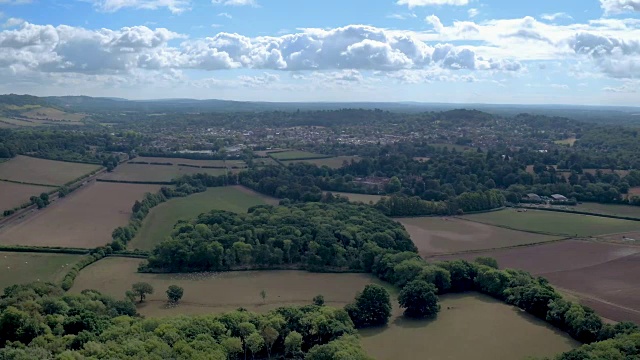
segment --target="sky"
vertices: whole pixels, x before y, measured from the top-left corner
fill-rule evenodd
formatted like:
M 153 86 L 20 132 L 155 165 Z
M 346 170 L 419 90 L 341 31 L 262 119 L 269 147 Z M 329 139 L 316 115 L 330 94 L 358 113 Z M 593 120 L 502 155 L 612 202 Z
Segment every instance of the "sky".
M 640 0 L 189 0 L 0 0 L 0 93 L 26 93 L 36 95 L 81 95 L 118 97 L 134 99 L 187 98 L 262 101 L 400 101 L 466 103 L 618 105 L 640 106 Z

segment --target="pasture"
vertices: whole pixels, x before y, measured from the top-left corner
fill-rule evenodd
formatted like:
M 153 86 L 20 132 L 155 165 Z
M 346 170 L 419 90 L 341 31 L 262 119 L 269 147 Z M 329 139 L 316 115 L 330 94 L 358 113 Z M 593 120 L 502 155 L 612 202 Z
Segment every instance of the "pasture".
M 80 122 L 88 115 L 80 113 L 70 113 L 53 108 L 45 107 L 39 107 L 22 113 L 21 115 L 31 119 L 48 120 L 58 122 Z
M 185 175 L 190 175 L 198 173 L 206 173 L 212 175 L 222 175 L 226 173 L 227 169 L 219 169 L 199 168 L 169 165 L 155 165 L 133 164 L 126 163 L 118 166 L 113 172 L 104 174 L 102 178 L 106 180 L 141 182 L 169 182 L 178 177 Z
M 334 195 L 339 195 L 343 197 L 347 197 L 350 202 L 361 202 L 367 204 L 371 203 L 369 202 L 375 203 L 379 201 L 383 196 L 379 195 L 359 194 L 355 193 L 335 192 L 330 192 Z
M 313 297 L 319 294 L 324 295 L 326 304 L 330 306 L 341 307 L 352 301 L 358 291 L 362 290 L 366 284 L 381 282 L 369 274 L 346 274 L 312 273 L 301 271 L 255 271 L 212 273 L 178 274 L 145 274 L 136 272 L 141 259 L 117 258 L 104 258 L 81 271 L 70 291 L 77 294 L 85 289 L 95 289 L 117 298 L 123 298 L 126 291 L 130 289 L 133 283 L 142 281 L 150 283 L 156 289 L 139 308 L 139 312 L 145 316 L 158 317 L 182 314 L 201 314 L 227 312 L 242 307 L 252 311 L 265 312 L 284 305 L 300 305 L 311 304 Z M 172 284 L 184 287 L 184 297 L 177 307 L 167 307 L 165 291 Z M 267 293 L 264 301 L 259 294 L 263 290 Z
M 521 359 L 531 356 L 541 357 L 550 356 L 567 351 L 579 346 L 578 342 L 541 320 L 514 307 L 480 294 L 453 294 L 440 296 L 441 311 L 434 320 L 412 320 L 401 317 L 401 310 L 396 305 L 388 326 L 382 328 L 360 329 L 361 343 L 371 357 L 380 360 L 413 359 L 472 359 L 481 360 L 508 359 Z
M 554 286 L 571 291 L 583 303 L 594 308 L 601 316 L 617 321 L 640 321 L 640 295 L 638 291 L 636 275 L 640 267 L 640 247 L 588 241 L 569 240 L 532 246 L 481 252 L 430 257 L 429 261 L 460 259 L 472 260 L 480 256 L 496 258 L 501 268 L 521 269 L 549 279 Z
M 174 165 L 183 164 L 202 167 L 202 166 L 223 167 L 232 167 L 245 168 L 247 163 L 241 160 L 199 160 L 178 158 L 174 158 L 166 157 L 168 158 L 158 157 L 136 157 L 129 162 L 167 163 L 170 163 Z
M 640 218 L 640 207 L 636 206 L 626 205 L 609 204 L 589 203 L 582 203 L 575 206 L 567 207 L 568 210 L 574 209 L 578 211 L 594 213 L 595 214 L 601 214 L 618 216 L 629 217 L 635 217 Z M 638 228 L 640 229 L 640 223 Z
M 20 155 L 6 162 L 0 163 L 0 179 L 36 184 L 49 185 L 57 185 L 59 186 L 99 169 L 99 165 L 86 164 L 66 162 L 42 159 Z
M 141 199 L 146 192 L 155 192 L 159 191 L 159 186 L 148 185 L 121 184 L 92 182 L 73 192 L 68 196 L 58 200 L 45 209 L 36 212 L 31 216 L 26 217 L 17 223 L 9 225 L 0 230 L 0 244 L 11 245 L 38 246 L 53 246 L 83 248 L 94 248 L 111 242 L 111 233 L 117 226 L 127 225 L 135 199 Z
M 31 196 L 39 196 L 41 193 L 48 192 L 56 188 L 50 187 L 22 184 L 0 181 L 0 211 L 11 209 L 18 207 L 26 203 L 28 203 Z
M 293 150 L 281 152 L 272 152 L 268 154 L 272 158 L 283 161 L 289 160 L 304 159 L 309 159 L 326 157 L 326 155 L 318 154 L 310 152 L 305 151 Z
M 632 221 L 586 215 L 535 210 L 529 210 L 525 212 L 518 212 L 512 208 L 504 210 L 463 216 L 462 218 L 482 223 L 510 228 L 516 230 L 558 235 L 581 237 L 594 236 L 606 234 L 628 232 L 640 229 L 640 223 Z
M 555 144 L 562 145 L 573 146 L 574 144 L 577 140 L 575 137 L 570 137 L 570 138 L 554 141 Z
M 153 208 L 143 222 L 142 226 L 135 237 L 128 245 L 129 249 L 151 250 L 168 236 L 176 223 L 180 220 L 188 220 L 193 219 L 202 213 L 214 210 L 224 210 L 239 213 L 245 213 L 249 207 L 270 203 L 277 206 L 278 200 L 267 197 L 240 186 L 209 188 L 205 192 L 193 194 L 187 197 L 172 199 Z
M 62 280 L 68 269 L 81 259 L 81 255 L 56 254 L 34 253 L 10 252 L 0 252 L 0 292 L 5 288 L 11 285 L 18 284 L 28 283 L 36 281 L 47 282 L 57 282 Z
M 459 219 L 454 218 L 430 217 L 419 217 L 415 218 L 401 218 L 397 219 L 409 233 L 420 254 L 424 257 L 440 253 L 450 253 L 517 246 L 557 240 L 561 237 L 550 236 L 517 231 Z
M 349 163 L 352 161 L 358 161 L 359 157 L 355 156 L 340 156 L 336 157 L 318 159 L 298 160 L 283 161 L 284 164 L 287 165 L 291 163 L 296 163 L 301 162 L 313 164 L 319 167 L 326 166 L 330 168 L 337 169 L 342 167 L 345 161 Z

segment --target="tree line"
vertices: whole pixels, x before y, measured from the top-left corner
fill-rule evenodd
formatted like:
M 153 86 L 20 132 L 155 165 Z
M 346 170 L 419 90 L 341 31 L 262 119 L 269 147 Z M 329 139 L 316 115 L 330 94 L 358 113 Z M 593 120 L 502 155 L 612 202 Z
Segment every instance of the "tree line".
M 159 319 L 145 319 L 137 314 L 134 303 L 128 299 L 116 300 L 93 290 L 85 290 L 78 294 L 65 294 L 63 290 L 51 284 L 35 283 L 27 285 L 16 285 L 6 288 L 0 299 L 0 359 L 54 359 L 100 358 L 137 359 L 245 359 L 249 356 L 253 359 L 302 359 L 313 360 L 336 359 L 370 360 L 359 344 L 356 331 L 346 310 L 316 305 L 281 307 L 262 315 L 241 309 L 223 314 Z

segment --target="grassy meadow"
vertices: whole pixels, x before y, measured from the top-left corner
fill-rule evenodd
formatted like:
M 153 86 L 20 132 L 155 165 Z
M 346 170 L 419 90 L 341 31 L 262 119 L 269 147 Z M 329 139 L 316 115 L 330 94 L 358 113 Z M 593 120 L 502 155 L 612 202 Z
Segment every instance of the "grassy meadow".
M 82 255 L 57 254 L 35 253 L 9 252 L 0 252 L 0 289 L 16 284 L 22 284 L 36 281 L 47 282 L 56 282 L 61 281 L 68 269 L 81 259 Z

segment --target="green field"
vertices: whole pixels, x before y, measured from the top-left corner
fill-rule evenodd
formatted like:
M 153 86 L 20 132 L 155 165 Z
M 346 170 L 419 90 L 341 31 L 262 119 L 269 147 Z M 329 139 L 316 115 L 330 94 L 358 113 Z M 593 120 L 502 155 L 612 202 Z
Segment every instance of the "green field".
M 501 226 L 524 231 L 571 236 L 591 236 L 640 230 L 640 222 L 576 214 L 534 210 L 529 210 L 525 212 L 518 212 L 513 209 L 485 213 L 469 215 L 462 217 L 465 219 L 493 225 Z
M 240 213 L 244 213 L 252 206 L 270 203 L 274 204 L 274 200 L 253 192 L 245 188 L 237 186 L 238 187 L 228 187 L 210 188 L 202 193 L 198 193 L 182 198 L 173 199 L 153 208 L 145 219 L 137 235 L 127 246 L 131 249 L 151 250 L 157 244 L 165 239 L 170 233 L 177 221 L 192 219 L 205 212 L 212 210 L 225 210 Z
M 590 203 L 583 203 L 573 207 L 567 207 L 567 209 L 593 213 L 600 214 L 640 218 L 640 207 L 627 205 L 606 204 Z
M 61 281 L 69 267 L 74 265 L 81 257 L 80 255 L 56 254 L 32 253 L 0 252 L 0 290 L 12 285 L 32 282 L 37 281 L 48 282 L 54 282 Z
M 287 160 L 304 159 L 319 158 L 326 157 L 326 155 L 308 152 L 304 151 L 292 150 L 291 151 L 277 152 L 273 153 L 269 153 L 269 156 L 275 159 L 284 161 Z
M 359 194 L 354 193 L 336 192 L 330 192 L 334 195 L 339 195 L 343 197 L 347 197 L 350 202 L 362 202 L 366 204 L 370 204 L 370 202 L 377 203 L 383 196 L 379 195 Z
M 349 164 L 352 160 L 356 161 L 360 158 L 356 156 L 339 156 L 337 157 L 325 158 L 319 159 L 299 160 L 283 161 L 284 164 L 287 165 L 290 163 L 295 163 L 302 162 L 314 164 L 320 167 L 325 166 L 336 169 L 342 167 L 345 161 Z

